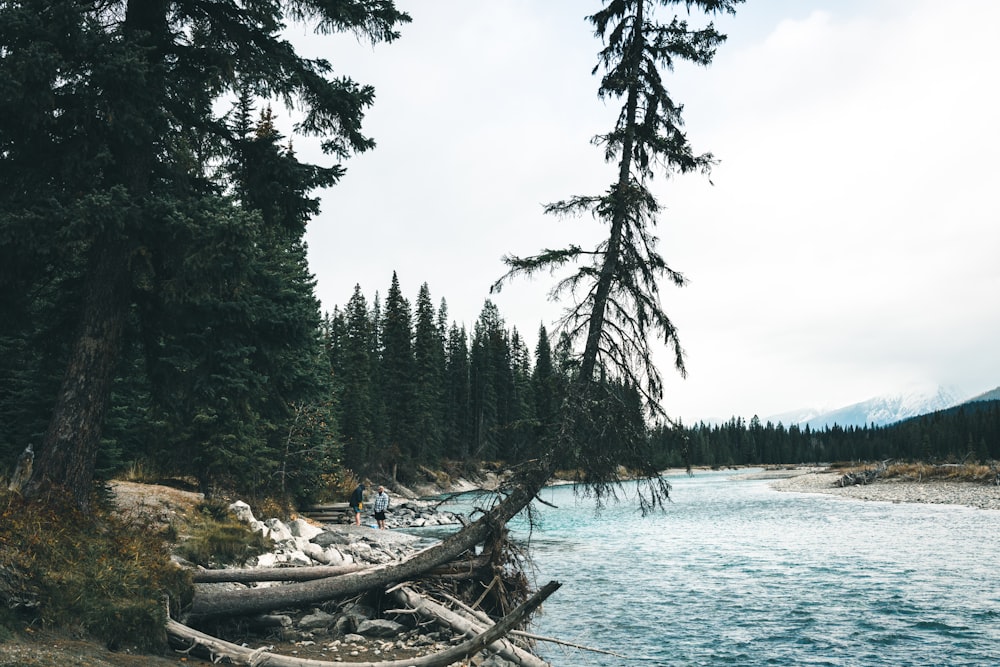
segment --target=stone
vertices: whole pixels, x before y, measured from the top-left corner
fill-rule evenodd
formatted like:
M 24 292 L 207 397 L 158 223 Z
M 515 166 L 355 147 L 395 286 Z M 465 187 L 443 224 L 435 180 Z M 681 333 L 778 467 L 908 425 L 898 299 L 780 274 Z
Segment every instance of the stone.
M 339 617 L 319 610 L 314 610 L 313 612 L 302 617 L 299 621 L 299 627 L 303 629 L 316 629 L 320 628 L 325 629 L 333 627 Z
M 287 563 L 294 566 L 309 566 L 313 565 L 313 560 L 303 552 L 295 550 L 287 554 Z
M 345 556 L 337 549 L 331 546 L 323 550 L 325 560 L 320 561 L 328 565 L 335 566 L 342 565 L 347 563 Z
M 289 530 L 294 537 L 310 540 L 325 531 L 303 519 L 299 518 L 294 520 L 288 524 Z
M 268 568 L 275 567 L 278 561 L 278 556 L 274 553 L 269 552 L 257 556 L 256 563 L 257 567 L 264 568 Z
M 327 547 L 333 545 L 345 545 L 351 543 L 347 535 L 334 531 L 323 531 L 309 540 L 323 547 Z
M 399 623 L 386 619 L 374 619 L 362 621 L 357 628 L 357 633 L 369 637 L 388 637 L 395 636 L 406 630 L 406 627 Z
M 294 537 L 287 525 L 277 518 L 272 518 L 263 522 L 267 529 L 266 536 L 276 542 L 282 542 L 290 540 Z

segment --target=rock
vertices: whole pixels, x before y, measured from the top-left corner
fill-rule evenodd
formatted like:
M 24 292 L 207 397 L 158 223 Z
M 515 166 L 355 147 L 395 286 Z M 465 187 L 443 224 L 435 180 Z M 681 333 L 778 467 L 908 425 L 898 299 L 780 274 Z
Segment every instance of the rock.
M 287 563 L 294 566 L 310 566 L 314 564 L 314 560 L 301 551 L 296 550 L 286 554 L 285 553 Z
M 300 619 L 298 624 L 301 629 L 319 629 L 317 628 L 327 629 L 333 627 L 339 617 L 319 610 L 314 610 L 313 612 L 304 616 Z
M 293 536 L 289 527 L 280 520 L 276 518 L 265 520 L 263 524 L 267 527 L 266 536 L 276 542 L 281 542 L 291 540 Z
M 369 637 L 393 637 L 406 630 L 406 627 L 399 623 L 386 619 L 374 619 L 372 620 L 366 620 L 359 624 L 357 629 L 357 633 Z
M 254 628 L 258 629 L 279 628 L 289 628 L 292 624 L 292 618 L 284 614 L 262 614 L 249 619 L 249 625 Z
M 322 547 L 328 547 L 332 545 L 343 545 L 351 543 L 348 536 L 339 532 L 330 530 L 320 532 L 309 540 Z
M 309 540 L 324 532 L 322 528 L 316 526 L 303 519 L 299 518 L 292 521 L 288 526 L 292 536 Z

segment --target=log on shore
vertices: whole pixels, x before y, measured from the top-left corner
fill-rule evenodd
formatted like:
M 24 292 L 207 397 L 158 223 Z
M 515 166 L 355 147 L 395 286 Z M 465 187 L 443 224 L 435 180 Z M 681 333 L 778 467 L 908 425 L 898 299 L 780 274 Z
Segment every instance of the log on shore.
M 227 582 L 244 583 L 286 581 L 306 581 L 337 576 L 366 569 L 370 566 L 358 564 L 348 564 L 335 566 L 311 566 L 241 569 L 227 569 L 197 570 L 192 573 L 192 582 L 197 583 L 216 583 Z
M 302 566 L 240 569 L 234 568 L 211 570 L 197 570 L 192 573 L 192 583 L 247 583 L 289 581 L 308 581 L 339 576 L 368 569 L 376 566 L 356 564 L 334 566 Z M 490 565 L 489 555 L 479 555 L 471 558 L 463 558 L 428 570 L 425 576 L 449 579 L 463 579 L 470 578 Z

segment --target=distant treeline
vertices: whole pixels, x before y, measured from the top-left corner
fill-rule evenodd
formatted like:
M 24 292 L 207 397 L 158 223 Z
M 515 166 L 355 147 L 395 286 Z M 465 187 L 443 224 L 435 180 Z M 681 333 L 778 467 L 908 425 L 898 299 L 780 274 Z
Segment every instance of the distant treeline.
M 770 422 L 762 423 L 756 416 L 748 422 L 738 418 L 717 425 L 701 424 L 680 429 L 655 428 L 651 435 L 657 450 L 661 451 L 663 467 L 682 466 L 686 456 L 692 465 L 724 466 L 894 459 L 934 461 L 992 461 L 1000 459 L 1000 400 L 974 402 L 883 426 L 831 426 L 818 430 L 792 425 L 788 427 Z

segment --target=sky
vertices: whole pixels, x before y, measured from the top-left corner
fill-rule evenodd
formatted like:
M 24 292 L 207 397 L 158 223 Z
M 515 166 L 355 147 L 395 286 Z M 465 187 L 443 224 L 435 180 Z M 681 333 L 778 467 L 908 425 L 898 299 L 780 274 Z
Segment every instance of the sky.
M 654 344 L 666 382 L 663 408 L 674 418 L 693 421 L 776 415 L 804 408 L 832 409 L 920 385 L 940 384 L 969 397 L 1000 385 L 1000 92 L 999 2 L 991 0 L 750 0 L 732 17 L 715 17 L 715 25 L 728 36 L 709 68 L 681 64 L 665 80 L 672 98 L 683 105 L 688 137 L 696 153 L 711 152 L 719 162 L 710 176 L 655 177 L 652 188 L 663 210 L 656 227 L 660 254 L 689 280 L 685 287 L 663 284 L 660 297 L 686 352 L 687 378 L 677 375 L 664 345 Z M 322 211 L 307 229 L 309 260 L 324 311 L 345 305 L 358 284 L 368 300 L 386 294 L 394 272 L 411 304 L 425 282 L 436 305 L 445 299 L 450 319 L 471 329 L 488 298 L 533 350 L 540 324 L 551 331 L 565 305 L 548 299 L 557 275 L 520 279 L 492 295 L 489 286 L 504 274 L 503 258 L 573 244 L 591 245 L 607 231 L 596 220 L 544 216 L 543 204 L 573 196 L 603 193 L 615 179 L 615 169 L 589 140 L 610 128 L 621 104 L 597 98 L 598 77 L 592 74 L 601 44 L 584 18 L 603 6 L 595 0 L 396 1 L 413 19 L 396 42 L 372 46 L 349 35 L 316 38 L 296 27 L 288 34 L 304 53 L 330 60 L 338 74 L 375 87 L 376 99 L 363 125 L 378 147 L 348 160 L 342 181 L 322 194 Z M 307 159 L 313 150 L 307 142 L 295 145 Z M 693 26 L 707 21 L 693 13 Z

